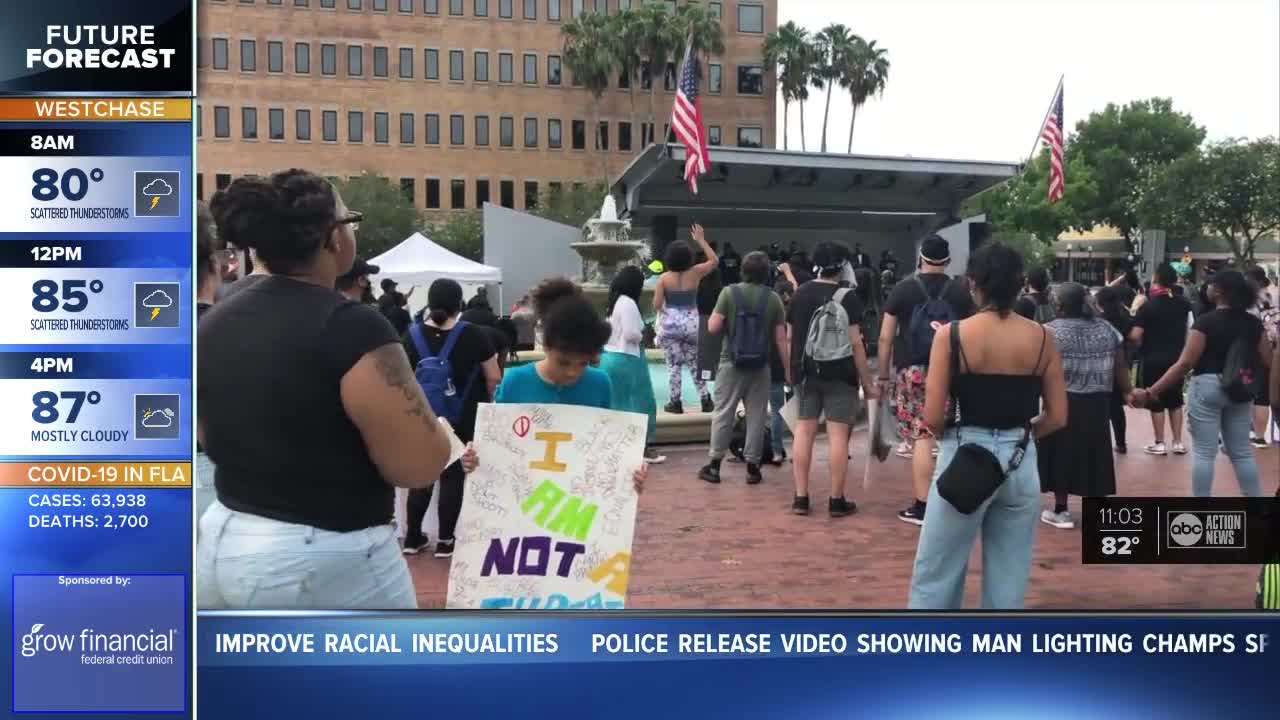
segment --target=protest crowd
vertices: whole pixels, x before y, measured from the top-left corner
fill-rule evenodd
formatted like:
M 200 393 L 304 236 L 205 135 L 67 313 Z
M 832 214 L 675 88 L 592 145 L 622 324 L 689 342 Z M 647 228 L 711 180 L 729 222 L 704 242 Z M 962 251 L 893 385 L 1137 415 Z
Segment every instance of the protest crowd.
M 823 242 L 809 252 L 775 245 L 740 256 L 729 241 L 715 246 L 698 224 L 650 265 L 623 267 L 613 280 L 604 314 L 570 279 L 548 277 L 502 319 L 482 292 L 464 303 L 464 289 L 450 278 L 433 281 L 417 318 L 393 280 L 372 288 L 378 268 L 357 257 L 359 213 L 348 208 L 330 183 L 307 170 L 289 170 L 264 178 L 239 178 L 214 196 L 199 221 L 198 448 L 200 608 L 414 608 L 417 603 L 405 556 L 427 551 L 450 558 L 469 474 L 484 466 L 483 448 L 475 448 L 477 410 L 483 403 L 562 404 L 639 413 L 647 418 L 647 446 L 631 477 L 637 492 L 662 456 L 654 443 L 658 409 L 644 353 L 651 334 L 665 355 L 670 393 L 665 413 L 686 413 L 681 399 L 687 374 L 712 427 L 707 460 L 691 481 L 762 483 L 766 467 L 789 468 L 795 516 L 811 514 L 811 494 L 825 495 L 830 518 L 854 516 L 849 446 L 865 420 L 870 454 L 911 463 L 899 519 L 921 528 L 908 595 L 912 609 L 959 609 L 970 551 L 981 537 L 983 608 L 1022 608 L 1037 524 L 1073 529 L 1068 498 L 1116 495 L 1115 454 L 1128 453 L 1125 407 L 1149 412 L 1155 441 L 1140 450 L 1155 456 L 1192 456 L 1179 469 L 1195 497 L 1213 494 L 1215 457 L 1226 454 L 1242 495 L 1263 493 L 1255 453 L 1264 452 L 1280 404 L 1280 286 L 1258 267 L 1222 269 L 1198 287 L 1161 263 L 1144 282 L 1132 269 L 1101 289 L 1051 281 L 1044 269 L 1026 272 L 1022 255 L 997 241 L 976 248 L 966 268 L 952 267 L 949 243 L 935 234 L 923 239 L 910 274 L 886 251 L 876 268 L 862 248 Z M 392 522 L 396 488 L 407 491 L 408 536 L 398 539 Z M 811 484 L 818 438 L 825 437 L 830 483 Z M 655 275 L 653 327 L 641 315 L 641 293 Z M 720 348 L 711 374 L 700 359 L 708 337 Z M 510 356 L 537 346 L 540 360 L 508 366 Z M 427 513 L 436 512 L 435 538 L 421 532 Z M 252 274 L 237 273 L 238 250 L 254 264 Z M 467 448 L 451 462 L 450 432 Z

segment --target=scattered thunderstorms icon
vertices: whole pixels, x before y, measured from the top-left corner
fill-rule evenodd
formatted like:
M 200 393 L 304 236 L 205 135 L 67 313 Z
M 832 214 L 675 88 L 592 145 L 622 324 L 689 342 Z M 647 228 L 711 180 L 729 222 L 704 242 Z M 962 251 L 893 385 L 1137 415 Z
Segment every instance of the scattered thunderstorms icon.
M 162 178 L 156 178 L 147 184 L 142 191 L 143 195 L 151 198 L 150 209 L 154 210 L 162 197 L 172 195 L 173 189 L 171 185 Z
M 143 307 L 151 310 L 150 319 L 154 321 L 162 309 L 173 306 L 173 300 L 167 293 L 162 290 L 155 290 L 144 298 L 142 303 Z

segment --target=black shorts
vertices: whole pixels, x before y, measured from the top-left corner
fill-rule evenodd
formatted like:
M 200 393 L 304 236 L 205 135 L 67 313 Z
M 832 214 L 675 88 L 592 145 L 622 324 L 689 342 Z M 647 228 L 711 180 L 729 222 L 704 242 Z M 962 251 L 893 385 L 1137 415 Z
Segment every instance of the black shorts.
M 1176 410 L 1184 407 L 1183 382 L 1177 382 L 1172 385 L 1156 398 L 1158 405 L 1164 410 Z M 1138 387 L 1148 388 L 1160 380 L 1169 369 L 1172 364 L 1157 364 L 1144 361 L 1141 365 Z

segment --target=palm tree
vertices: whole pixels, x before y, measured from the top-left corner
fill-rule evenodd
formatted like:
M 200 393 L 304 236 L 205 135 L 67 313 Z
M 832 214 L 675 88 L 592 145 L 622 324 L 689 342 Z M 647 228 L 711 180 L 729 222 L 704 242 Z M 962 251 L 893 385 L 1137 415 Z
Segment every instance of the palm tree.
M 673 18 L 663 3 L 652 0 L 636 10 L 636 22 L 640 25 L 641 50 L 647 65 L 643 65 L 640 70 L 640 78 L 649 83 L 650 96 L 649 123 L 652 136 L 656 141 L 656 97 L 659 84 L 665 76 L 666 66 L 673 53 L 682 52 L 685 37 L 677 37 L 677 29 Z
M 598 139 L 600 130 L 600 102 L 616 66 L 616 53 L 614 49 L 609 19 L 605 15 L 589 12 L 562 24 L 561 32 L 563 39 L 563 62 L 576 81 L 580 82 L 592 95 L 592 112 L 591 137 Z M 608 180 L 608 153 L 598 152 L 602 166 L 602 177 Z
M 846 58 L 851 51 L 855 37 L 846 25 L 836 23 L 827 26 L 815 37 L 818 55 L 814 74 L 820 78 L 827 91 L 822 133 L 821 152 L 827 152 L 827 131 L 832 91 L 837 84 L 847 88 L 847 78 L 843 70 Z
M 800 95 L 807 97 L 808 77 L 808 54 L 811 49 L 807 31 L 791 20 L 766 38 L 763 51 L 765 64 L 776 71 L 784 105 L 784 150 L 789 148 L 789 104 L 796 100 L 801 100 L 801 130 L 803 139 L 803 102 Z
M 614 40 L 615 59 L 621 74 L 627 77 L 632 123 L 636 121 L 636 90 L 641 78 L 644 57 L 643 50 L 643 26 L 634 10 L 626 9 L 610 17 L 611 28 L 610 32 Z M 645 145 L 642 141 L 639 146 L 642 150 Z
M 713 55 L 721 55 L 726 51 L 725 36 L 720 20 L 716 17 L 701 3 L 694 3 L 678 7 L 673 34 L 679 38 L 679 52 L 683 52 L 684 45 L 691 37 L 693 51 L 697 53 L 704 66 Z
M 847 58 L 844 72 L 852 102 L 852 111 L 847 152 L 851 153 L 854 125 L 859 108 L 871 97 L 882 94 L 887 82 L 890 65 L 886 49 L 876 46 L 875 40 L 869 41 L 856 37 L 851 52 Z

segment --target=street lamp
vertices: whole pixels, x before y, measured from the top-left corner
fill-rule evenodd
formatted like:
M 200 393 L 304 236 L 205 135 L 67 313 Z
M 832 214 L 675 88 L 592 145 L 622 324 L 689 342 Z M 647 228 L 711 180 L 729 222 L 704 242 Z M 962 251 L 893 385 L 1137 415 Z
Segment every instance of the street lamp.
M 1068 269 L 1068 274 L 1067 281 L 1072 282 L 1074 277 L 1072 260 L 1071 256 L 1073 249 L 1073 245 L 1070 242 L 1066 245 Z
M 1086 282 L 1088 282 L 1088 277 L 1092 277 L 1093 270 L 1092 261 L 1093 248 L 1091 244 L 1086 247 L 1087 254 L 1086 273 L 1087 271 Z

